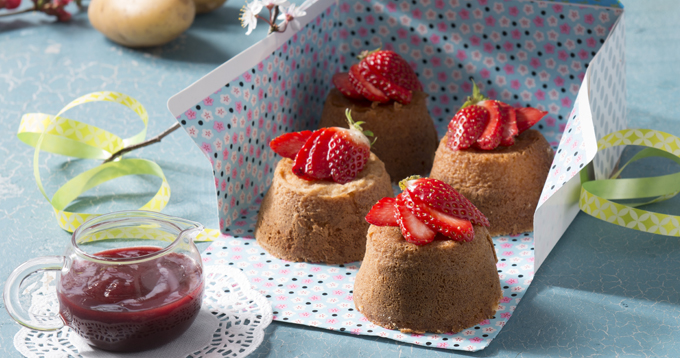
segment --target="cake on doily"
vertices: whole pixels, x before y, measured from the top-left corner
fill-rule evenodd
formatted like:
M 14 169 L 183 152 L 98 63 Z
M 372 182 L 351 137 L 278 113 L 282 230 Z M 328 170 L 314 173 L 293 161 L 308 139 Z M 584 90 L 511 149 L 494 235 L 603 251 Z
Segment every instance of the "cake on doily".
M 407 333 L 434 332 L 438 333 L 457 332 L 494 316 L 502 295 L 496 264 L 497 260 L 492 240 L 485 226 L 489 222 L 473 205 L 449 186 L 438 180 L 428 178 L 407 180 L 403 191 L 396 199 L 386 198 L 376 204 L 365 219 L 373 224 L 368 230 L 366 254 L 355 281 L 353 296 L 356 308 L 372 322 L 389 329 L 398 329 Z
M 514 234 L 533 230 L 533 216 L 554 155 L 552 148 L 540 132 L 528 129 L 540 120 L 547 112 L 528 107 L 514 108 L 502 102 L 483 98 L 475 84 L 472 96 L 455 115 L 449 124 L 447 135 L 439 142 L 430 176 L 441 180 L 452 186 L 471 201 L 489 220 L 491 225 L 489 231 L 492 236 Z
M 272 183 L 261 205 L 255 235 L 258 244 L 272 255 L 285 260 L 294 261 L 321 262 L 335 264 L 361 260 L 364 256 L 367 231 L 369 224 L 363 219 L 374 203 L 385 197 L 394 196 L 390 179 L 381 160 L 368 150 L 368 140 L 359 130 L 327 129 L 313 132 L 307 131 L 287 134 L 272 141 L 271 147 L 284 157 L 276 166 Z M 336 138 L 354 130 L 349 136 L 363 144 L 358 149 Z M 335 160 L 334 153 L 341 153 L 339 160 Z
M 422 91 L 422 86 L 415 73 L 402 57 L 391 51 L 376 51 L 362 54 L 360 62 L 352 66 L 348 73 L 338 73 L 332 78 L 336 88 L 332 89 L 327 96 L 321 116 L 320 127 L 346 126 L 344 111 L 350 108 L 356 121 L 366 122 L 362 125 L 375 134 L 376 140 L 371 149 L 385 164 L 386 169 L 393 180 L 397 181 L 413 174 L 426 174 L 431 168 L 438 140 L 436 130 L 427 108 L 427 94 Z

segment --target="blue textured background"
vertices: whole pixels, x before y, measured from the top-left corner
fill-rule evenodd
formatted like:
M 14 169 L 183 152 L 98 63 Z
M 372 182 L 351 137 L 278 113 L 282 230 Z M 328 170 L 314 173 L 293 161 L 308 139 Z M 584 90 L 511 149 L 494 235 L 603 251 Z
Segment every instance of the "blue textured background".
M 36 189 L 32 176 L 32 150 L 14 136 L 22 113 L 35 112 L 55 113 L 73 98 L 95 90 L 114 90 L 130 94 L 145 104 L 150 113 L 150 134 L 157 133 L 174 123 L 165 106 L 166 99 L 265 35 L 266 30 L 262 25 L 248 38 L 237 22 L 240 0 L 231 0 L 222 9 L 197 18 L 191 29 L 178 40 L 157 49 L 130 50 L 111 43 L 91 28 L 85 14 L 77 14 L 70 24 L 55 24 L 40 13 L 0 19 L 0 210 L 1 248 L 0 277 L 5 278 L 13 268 L 30 257 L 62 253 L 70 236 L 58 228 L 51 209 Z M 604 223 L 580 213 L 544 264 L 511 320 L 486 350 L 473 354 L 456 353 L 461 355 L 512 357 L 553 356 L 676 356 L 680 349 L 680 240 L 647 234 Z M 626 39 L 628 107 L 629 126 L 658 129 L 680 136 L 680 123 L 675 104 L 680 96 L 680 45 L 680 34 L 675 30 L 680 18 L 680 3 L 675 0 L 639 1 L 622 1 L 626 7 Z M 200 221 L 208 226 L 217 227 L 212 177 L 208 161 L 183 131 L 177 131 L 161 143 L 131 154 L 157 161 L 163 168 L 173 191 L 171 202 L 163 212 Z M 377 338 L 355 337 L 276 322 L 269 327 L 263 345 L 252 355 L 256 357 L 305 357 L 326 356 L 349 357 L 435 357 L 456 355 L 448 351 L 418 347 Z M 149 200 L 159 184 L 154 178 L 134 177 L 115 181 L 88 193 L 70 209 L 95 212 L 135 208 Z M 125 137 L 142 128 L 133 114 L 117 106 L 87 105 L 68 113 L 72 117 L 106 128 Z M 97 163 L 42 154 L 41 173 L 50 194 L 69 177 Z M 19 357 L 11 341 L 18 328 L 5 313 L 0 314 L 0 357 Z M 625 175 L 634 176 L 678 171 L 678 167 L 661 160 L 636 164 Z M 648 208 L 678 215 L 679 198 Z M 623 155 L 629 157 L 636 151 L 629 147 Z

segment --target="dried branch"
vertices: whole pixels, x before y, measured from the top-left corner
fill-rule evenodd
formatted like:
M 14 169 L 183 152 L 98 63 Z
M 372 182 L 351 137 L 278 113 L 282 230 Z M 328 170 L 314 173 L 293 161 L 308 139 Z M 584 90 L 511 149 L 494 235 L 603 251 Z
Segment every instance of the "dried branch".
M 180 123 L 175 124 L 158 135 L 145 141 L 122 149 L 114 153 L 107 159 L 102 163 L 104 164 L 112 161 L 126 153 L 152 144 L 160 142 L 162 139 L 171 133 L 180 128 Z

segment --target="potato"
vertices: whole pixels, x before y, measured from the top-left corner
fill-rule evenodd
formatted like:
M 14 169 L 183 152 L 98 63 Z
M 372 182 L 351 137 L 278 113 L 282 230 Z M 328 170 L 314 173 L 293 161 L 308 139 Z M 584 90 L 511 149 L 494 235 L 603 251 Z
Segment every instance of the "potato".
M 193 0 L 91 0 L 88 9 L 88 16 L 91 23 L 94 27 L 112 41 L 128 47 L 146 47 L 164 44 L 174 39 L 190 27 L 194 19 L 195 13 L 195 5 Z
M 194 2 L 196 6 L 196 14 L 201 14 L 209 12 L 223 5 L 226 1 L 227 0 L 194 0 Z

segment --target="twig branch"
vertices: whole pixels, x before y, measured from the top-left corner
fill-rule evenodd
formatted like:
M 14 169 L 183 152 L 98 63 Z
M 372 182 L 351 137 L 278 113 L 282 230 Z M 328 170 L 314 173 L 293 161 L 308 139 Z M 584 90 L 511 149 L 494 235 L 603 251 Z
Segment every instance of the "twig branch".
M 32 12 L 38 10 L 34 7 L 30 8 L 27 8 L 22 10 L 11 12 L 6 12 L 0 13 L 0 17 L 2 17 L 20 14 L 25 13 Z
M 272 14 L 270 10 L 270 24 L 275 24 L 276 19 L 278 16 L 280 12 L 279 10 L 279 6 L 278 5 L 274 7 L 274 11 Z
M 118 157 L 124 154 L 137 149 L 156 143 L 160 142 L 163 138 L 176 130 L 180 128 L 180 124 L 177 123 L 172 126 L 163 132 L 156 136 L 143 142 L 124 148 L 114 153 L 107 159 L 102 163 L 104 164 L 112 161 Z

